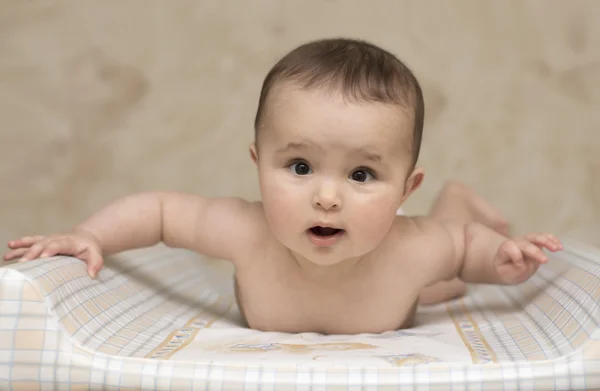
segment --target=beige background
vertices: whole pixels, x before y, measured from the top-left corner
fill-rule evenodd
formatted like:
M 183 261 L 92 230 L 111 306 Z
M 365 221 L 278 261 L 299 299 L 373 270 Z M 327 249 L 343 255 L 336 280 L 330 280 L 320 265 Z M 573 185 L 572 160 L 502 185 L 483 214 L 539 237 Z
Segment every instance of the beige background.
M 260 85 L 270 66 L 285 52 L 310 39 L 340 35 L 367 39 L 388 48 L 408 63 L 423 83 L 427 105 L 425 138 L 421 163 L 429 173 L 423 188 L 408 203 L 409 212 L 425 212 L 435 192 L 447 178 L 458 178 L 472 185 L 505 212 L 517 231 L 546 230 L 600 246 L 600 1 L 479 1 L 343 1 L 339 0 L 169 1 L 84 1 L 0 0 L 0 184 L 0 241 L 19 235 L 65 230 L 107 202 L 128 193 L 154 189 L 172 189 L 215 195 L 259 196 L 255 171 L 247 152 Z

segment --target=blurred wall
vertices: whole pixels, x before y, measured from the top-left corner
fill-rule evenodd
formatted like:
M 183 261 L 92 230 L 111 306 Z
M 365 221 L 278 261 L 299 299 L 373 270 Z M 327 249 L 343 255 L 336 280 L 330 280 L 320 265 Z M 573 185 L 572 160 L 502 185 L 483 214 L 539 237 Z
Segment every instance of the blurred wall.
M 454 178 L 470 183 L 508 216 L 516 231 L 547 230 L 600 247 L 600 1 L 496 1 L 427 1 L 255 0 L 251 2 L 210 0 L 202 1 L 123 0 L 101 1 L 0 1 L 0 242 L 19 235 L 65 230 L 111 200 L 128 193 L 154 189 L 171 189 L 215 195 L 259 196 L 256 174 L 247 150 L 253 134 L 252 125 L 262 78 L 278 58 L 300 43 L 320 37 L 347 36 L 367 39 L 394 52 L 412 68 L 423 84 L 427 108 L 425 135 L 421 163 L 428 170 L 424 185 L 407 204 L 408 211 L 423 214 L 444 180 Z

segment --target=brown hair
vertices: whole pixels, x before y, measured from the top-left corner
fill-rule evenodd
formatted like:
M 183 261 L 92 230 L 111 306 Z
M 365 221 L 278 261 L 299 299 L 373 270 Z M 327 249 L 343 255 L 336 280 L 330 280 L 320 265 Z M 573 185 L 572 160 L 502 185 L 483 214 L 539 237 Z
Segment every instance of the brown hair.
M 269 93 L 276 83 L 282 81 L 293 81 L 303 89 L 318 88 L 325 88 L 335 91 L 340 91 L 346 98 L 356 102 L 371 102 L 394 103 L 412 111 L 413 117 L 413 139 L 411 148 L 414 166 L 418 159 L 422 137 L 424 116 L 424 103 L 421 87 L 410 69 L 391 53 L 368 42 L 353 39 L 338 38 L 313 41 L 300 46 L 290 52 L 278 61 L 268 73 L 263 83 L 255 120 L 255 138 L 260 127 Z

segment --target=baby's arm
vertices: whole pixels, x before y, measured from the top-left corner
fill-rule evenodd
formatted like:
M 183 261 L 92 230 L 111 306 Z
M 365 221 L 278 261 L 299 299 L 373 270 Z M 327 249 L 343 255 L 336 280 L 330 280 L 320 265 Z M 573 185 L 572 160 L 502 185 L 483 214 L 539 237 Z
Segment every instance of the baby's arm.
M 162 241 L 169 247 L 190 249 L 211 257 L 229 259 L 233 257 L 240 239 L 238 234 L 245 228 L 244 221 L 252 204 L 237 198 L 208 198 L 197 195 L 169 192 L 155 192 L 138 194 L 125 197 L 111 204 L 93 215 L 86 221 L 76 227 L 74 231 L 86 231 L 98 238 L 104 254 L 112 254 L 134 248 L 147 247 Z
M 547 256 L 543 253 L 542 248 L 546 248 L 551 251 L 557 251 L 562 249 L 562 245 L 553 235 L 544 233 L 536 234 L 528 234 L 523 237 L 511 239 L 481 224 L 475 223 L 464 224 L 452 223 L 446 223 L 445 226 L 452 239 L 453 244 L 454 264 L 457 276 L 466 282 L 480 283 L 517 284 L 525 281 L 533 275 L 541 264 L 548 262 Z
M 72 233 L 42 237 L 28 237 L 9 242 L 10 252 L 4 256 L 5 260 L 21 257 L 21 261 L 31 260 L 41 256 L 46 257 L 58 254 L 71 255 L 78 257 L 86 262 L 92 278 L 102 266 L 104 256 L 131 249 L 151 246 L 161 241 L 168 246 L 193 250 L 212 257 L 232 260 L 238 256 L 246 244 L 250 243 L 256 230 L 251 228 L 256 212 L 251 203 L 235 198 L 216 198 L 212 199 L 194 195 L 164 192 L 155 192 L 131 195 L 120 199 L 108 205 L 74 228 Z

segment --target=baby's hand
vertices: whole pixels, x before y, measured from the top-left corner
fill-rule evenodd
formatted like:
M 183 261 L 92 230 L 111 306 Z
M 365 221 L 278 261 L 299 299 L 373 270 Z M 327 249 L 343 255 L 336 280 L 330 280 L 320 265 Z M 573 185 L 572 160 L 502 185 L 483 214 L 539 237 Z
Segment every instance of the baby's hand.
M 95 278 L 98 271 L 102 268 L 103 260 L 100 244 L 95 236 L 86 232 L 78 232 L 66 234 L 47 236 L 29 236 L 8 242 L 8 247 L 12 250 L 4 255 L 4 260 L 9 261 L 16 258 L 20 258 L 18 262 L 25 262 L 39 258 L 44 258 L 56 255 L 66 255 L 75 257 L 85 262 L 87 265 L 89 277 Z
M 496 270 L 506 284 L 519 284 L 529 279 L 537 270 L 540 265 L 548 262 L 548 258 L 541 249 L 545 248 L 553 252 L 560 251 L 563 247 L 559 240 L 551 234 L 542 233 L 536 234 L 528 234 L 523 237 L 507 240 L 501 244 L 495 258 L 495 264 Z

